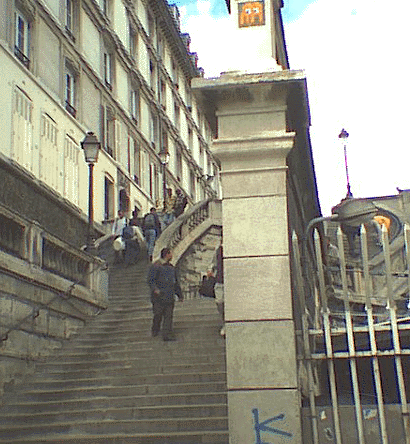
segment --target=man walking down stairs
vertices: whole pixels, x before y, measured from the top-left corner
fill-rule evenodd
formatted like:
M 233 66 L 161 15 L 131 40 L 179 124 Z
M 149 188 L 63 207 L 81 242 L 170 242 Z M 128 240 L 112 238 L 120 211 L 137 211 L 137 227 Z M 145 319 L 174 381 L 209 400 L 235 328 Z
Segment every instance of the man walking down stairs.
M 38 365 L 34 374 L 5 394 L 0 412 L 0 443 L 44 443 L 107 444 L 111 443 L 156 444 L 228 444 L 227 395 L 226 390 L 225 341 L 219 335 L 219 318 L 212 300 L 194 299 L 175 306 L 174 327 L 178 342 L 163 342 L 161 338 L 151 336 L 152 313 L 149 288 L 146 282 L 147 264 L 142 260 L 137 265 L 126 268 L 113 268 L 110 272 L 110 302 L 107 311 L 91 320 L 77 336 L 66 343 L 57 353 Z

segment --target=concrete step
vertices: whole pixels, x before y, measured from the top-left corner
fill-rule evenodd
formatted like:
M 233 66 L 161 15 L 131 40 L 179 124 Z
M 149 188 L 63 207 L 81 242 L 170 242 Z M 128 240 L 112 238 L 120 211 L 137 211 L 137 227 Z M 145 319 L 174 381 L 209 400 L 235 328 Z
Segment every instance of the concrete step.
M 135 367 L 129 364 L 123 364 L 106 366 L 102 369 L 98 368 L 79 369 L 69 370 L 57 367 L 45 368 L 36 375 L 42 375 L 45 377 L 57 379 L 90 378 L 100 377 L 104 375 L 108 377 L 114 376 L 120 374 L 124 376 L 130 376 L 138 374 L 143 376 L 153 374 L 157 374 L 170 375 L 183 373 L 223 372 L 226 370 L 226 365 L 225 360 L 213 363 L 191 363 L 168 365 L 159 364 L 155 365 L 149 364 L 144 367 L 139 367 L 137 374 Z
M 36 435 L 59 434 L 78 433 L 82 434 L 95 433 L 102 435 L 116 433 L 151 433 L 156 430 L 160 430 L 162 433 L 167 432 L 203 431 L 226 430 L 228 426 L 226 417 L 204 418 L 201 417 L 197 418 L 173 418 L 137 420 L 139 419 L 125 420 L 110 419 L 95 421 L 97 420 L 81 420 L 73 422 L 59 422 L 52 424 L 9 425 L 5 427 L 0 427 L 0 439 L 10 439 Z
M 154 383 L 165 384 L 193 383 L 202 382 L 224 382 L 226 379 L 226 372 L 214 372 L 194 373 L 160 374 L 141 375 L 130 374 L 128 375 L 118 374 L 111 376 L 102 376 L 91 378 L 76 378 L 70 379 L 66 378 L 62 379 L 56 378 L 52 375 L 42 374 L 37 374 L 19 386 L 19 390 L 23 391 L 30 390 L 44 390 L 48 391 L 55 390 L 61 390 L 64 388 L 101 387 L 111 385 L 116 387 L 133 385 L 154 384 Z
M 192 358 L 185 356 L 186 359 L 183 362 L 181 355 L 176 354 L 171 357 L 167 357 L 166 361 L 163 357 L 159 356 L 149 360 L 145 358 L 138 358 L 138 357 L 126 359 L 119 358 L 117 359 L 103 359 L 98 362 L 98 365 L 91 366 L 89 362 L 85 361 L 79 362 L 69 362 L 65 363 L 58 361 L 42 363 L 37 364 L 39 371 L 44 371 L 44 369 L 49 372 L 58 370 L 66 372 L 77 370 L 84 371 L 90 371 L 93 367 L 97 371 L 106 371 L 107 369 L 114 368 L 121 369 L 127 366 L 133 367 L 137 371 L 139 372 L 148 367 L 160 367 L 164 368 L 170 366 L 180 366 L 184 364 L 188 367 L 200 364 L 208 364 L 225 362 L 225 356 L 224 352 L 219 354 L 210 355 L 208 354 L 198 355 Z
M 201 405 L 192 405 L 188 406 L 184 405 L 158 406 L 139 407 L 129 408 L 118 408 L 96 409 L 87 411 L 87 419 L 96 421 L 113 420 L 130 420 L 135 419 L 139 420 L 164 418 L 199 418 L 222 417 L 227 415 L 227 406 L 224 404 L 205 404 Z M 6 415 L 0 416 L 0 430 L 6 428 L 6 426 L 16 426 L 36 424 L 48 425 L 60 422 L 77 421 L 84 420 L 84 410 L 71 410 L 62 412 L 56 411 L 43 412 L 39 413 Z
M 89 398 L 105 396 L 108 397 L 117 396 L 126 396 L 161 395 L 166 394 L 191 393 L 226 392 L 226 381 L 217 381 L 215 382 L 200 382 L 172 384 L 149 384 L 122 386 L 79 387 L 70 388 L 66 387 L 60 390 L 55 390 L 45 391 L 44 389 L 36 390 L 24 390 L 19 392 L 19 400 L 22 402 L 43 401 L 52 401 L 58 399 L 64 400 Z
M 74 343 L 69 344 L 69 347 L 65 347 L 64 351 L 60 350 L 56 353 L 56 356 L 63 353 L 67 355 L 74 354 L 88 354 L 92 352 L 100 352 L 116 350 L 116 351 L 127 350 L 131 348 L 136 351 L 152 347 L 152 341 L 154 340 L 147 331 L 146 334 L 146 338 L 137 338 L 129 339 L 126 343 L 123 341 L 111 341 L 108 343 L 104 341 L 97 342 L 94 338 L 89 341 L 80 340 L 80 338 Z M 178 337 L 178 342 L 187 348 L 200 348 L 217 347 L 225 348 L 225 340 L 219 334 L 219 329 L 219 328 L 212 327 L 212 332 L 218 334 L 208 335 L 200 335 L 196 338 L 189 335 L 189 337 Z
M 82 410 L 86 413 L 90 410 L 98 409 L 119 408 L 129 408 L 155 406 L 196 405 L 221 404 L 226 404 L 227 400 L 227 394 L 218 392 L 209 392 L 207 393 L 186 393 L 155 395 L 133 396 L 123 396 L 115 397 L 97 396 L 93 398 L 70 399 L 66 400 L 59 399 L 50 401 L 26 402 L 17 399 L 7 404 L 7 415 L 12 414 L 29 414 L 42 412 L 63 411 Z
M 118 359 L 130 359 L 135 357 L 151 359 L 153 351 L 153 345 L 146 343 L 140 344 L 135 342 L 135 346 L 129 344 L 120 348 L 113 348 L 106 350 L 98 350 L 92 349 L 93 351 L 86 350 L 81 352 L 75 352 L 70 350 L 65 353 L 61 352 L 56 353 L 54 359 L 61 363 L 82 362 L 90 361 L 94 364 L 107 360 Z M 212 355 L 216 352 L 224 353 L 223 347 L 215 342 L 211 343 L 204 341 L 201 342 L 197 341 L 195 347 L 191 346 L 185 347 L 162 347 L 162 344 L 155 346 L 155 349 L 161 352 L 162 357 L 169 356 L 185 356 L 189 355 L 190 358 L 195 358 L 195 356 L 207 354 Z M 47 362 L 52 363 L 52 360 L 47 360 Z
M 135 433 L 125 434 L 121 433 L 106 435 L 100 435 L 90 434 L 86 436 L 83 434 L 57 435 L 51 435 L 47 437 L 29 437 L 13 439 L 9 437 L 5 440 L 0 439 L 0 444 L 54 444 L 58 443 L 79 444 L 228 444 L 229 440 L 229 436 L 227 431 L 215 431 L 195 432 L 181 432 L 149 433 L 145 434 Z

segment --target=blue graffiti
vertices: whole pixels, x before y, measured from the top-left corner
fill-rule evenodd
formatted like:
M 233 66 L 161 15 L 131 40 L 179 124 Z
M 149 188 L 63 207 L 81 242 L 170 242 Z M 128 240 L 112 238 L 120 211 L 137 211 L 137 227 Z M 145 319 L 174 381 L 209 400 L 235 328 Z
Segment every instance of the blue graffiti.
M 291 433 L 267 426 L 272 422 L 282 420 L 285 418 L 285 415 L 282 413 L 272 418 L 270 418 L 262 422 L 259 422 L 259 411 L 255 407 L 252 411 L 254 418 L 254 427 L 256 438 L 256 444 L 271 444 L 266 442 L 262 441 L 261 436 L 261 432 L 267 432 L 273 434 L 279 435 L 290 439 L 293 435 Z

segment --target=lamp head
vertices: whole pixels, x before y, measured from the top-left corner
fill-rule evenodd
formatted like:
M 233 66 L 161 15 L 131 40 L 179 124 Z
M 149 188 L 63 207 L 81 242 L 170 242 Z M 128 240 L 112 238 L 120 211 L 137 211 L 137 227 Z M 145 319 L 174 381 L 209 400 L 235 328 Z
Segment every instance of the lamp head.
M 344 143 L 347 142 L 348 136 L 349 138 L 349 133 L 343 128 L 340 133 L 338 137 L 340 138 L 338 139 L 341 139 Z
M 100 143 L 97 138 L 94 134 L 93 132 L 87 132 L 87 134 L 83 141 L 81 143 L 82 149 L 84 150 L 85 160 L 88 164 L 93 164 L 97 162 L 100 147 Z
M 169 153 L 166 151 L 161 151 L 159 154 L 160 160 L 162 165 L 167 165 L 169 163 L 170 157 Z

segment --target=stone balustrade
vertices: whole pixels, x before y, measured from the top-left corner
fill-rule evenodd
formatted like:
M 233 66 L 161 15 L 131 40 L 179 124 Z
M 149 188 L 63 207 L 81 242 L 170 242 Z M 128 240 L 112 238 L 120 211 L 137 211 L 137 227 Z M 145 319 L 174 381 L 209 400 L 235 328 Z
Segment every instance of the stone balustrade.
M 5 384 L 11 383 L 32 369 L 35 361 L 40 360 L 50 353 L 84 325 L 87 319 L 106 308 L 108 297 L 108 275 L 104 261 L 81 250 L 48 233 L 36 222 L 25 219 L 0 204 L 0 382 L 0 395 Z
M 167 247 L 171 248 L 173 252 L 173 257 L 172 262 L 178 268 L 181 280 L 181 285 L 185 299 L 191 299 L 198 296 L 198 289 L 200 285 L 202 277 L 210 266 L 216 249 L 221 241 L 222 217 L 221 200 L 206 199 L 189 208 L 168 227 L 166 228 L 156 243 L 153 256 L 154 261 L 158 259 L 162 248 Z

